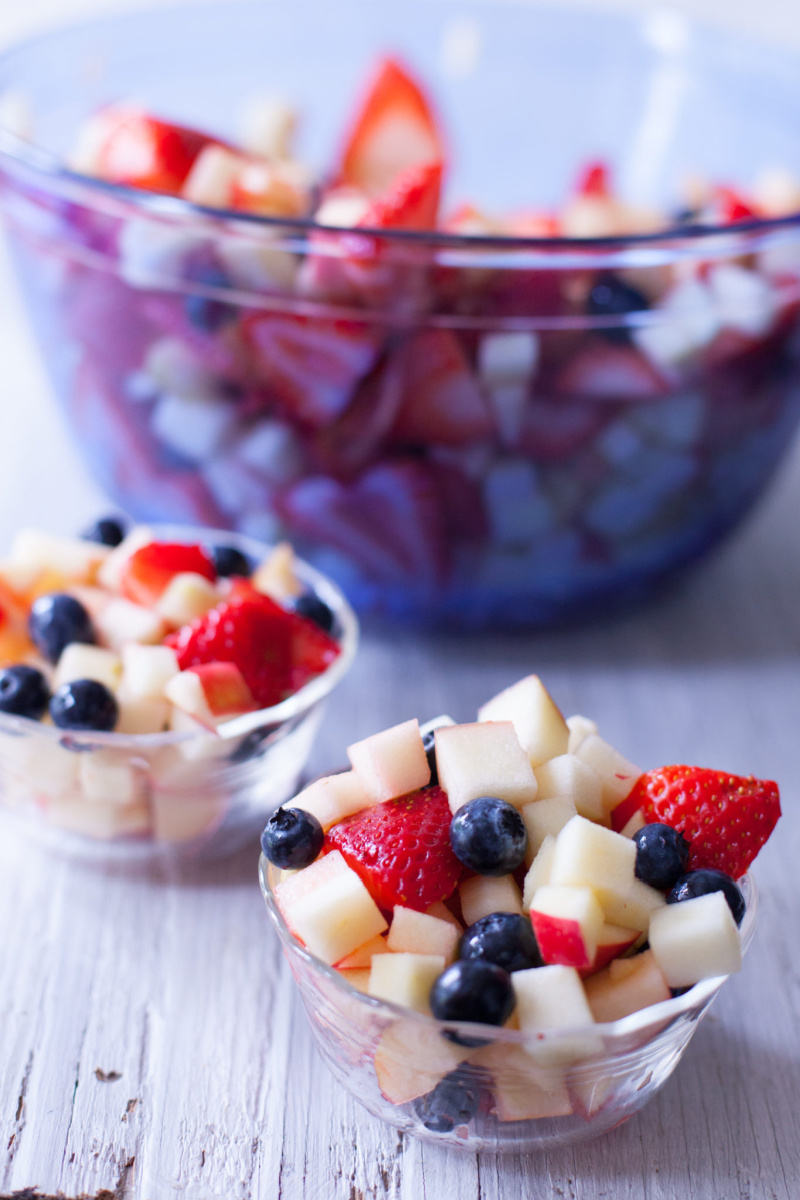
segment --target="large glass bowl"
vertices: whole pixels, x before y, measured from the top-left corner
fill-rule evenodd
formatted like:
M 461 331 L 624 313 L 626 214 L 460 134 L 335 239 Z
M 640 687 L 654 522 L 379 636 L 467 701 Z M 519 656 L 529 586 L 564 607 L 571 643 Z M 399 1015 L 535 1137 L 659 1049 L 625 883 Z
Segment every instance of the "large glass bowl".
M 678 1064 L 698 1024 L 727 977 L 704 980 L 682 994 L 615 1022 L 533 1034 L 472 1024 L 446 1023 L 362 993 L 306 950 L 290 932 L 277 905 L 273 890 L 280 874 L 261 856 L 259 874 L 267 909 L 300 993 L 318 1050 L 332 1073 L 353 1097 L 377 1117 L 418 1138 L 468 1151 L 527 1152 L 575 1143 L 608 1132 L 637 1112 L 662 1086 Z M 427 1099 L 444 1078 L 457 1070 L 459 1080 L 472 1095 L 473 1114 L 444 1132 L 431 1128 L 433 1107 Z M 757 919 L 757 893 L 751 876 L 740 881 L 748 907 L 741 928 L 743 953 L 752 941 Z M 454 1033 L 465 1039 L 491 1039 L 475 1050 L 456 1045 L 445 1035 Z M 398 1102 L 386 1098 L 388 1090 Z
M 216 732 L 166 732 L 154 734 L 71 732 L 23 717 L 0 714 L 0 807 L 6 819 L 62 856 L 101 862 L 137 861 L 199 855 L 211 858 L 231 853 L 255 837 L 272 811 L 294 794 L 308 759 L 329 696 L 353 663 L 358 639 L 358 621 L 339 588 L 306 563 L 297 560 L 295 567 L 299 579 L 326 603 L 334 614 L 334 634 L 342 649 L 335 661 L 322 673 L 278 705 L 232 718 L 218 726 Z M 255 564 L 264 559 L 270 548 L 251 539 L 217 530 L 155 526 L 154 533 L 166 540 L 235 545 Z
M 687 171 L 742 188 L 771 165 L 800 173 L 800 62 L 737 36 L 693 28 L 676 15 L 636 17 L 513 4 L 294 0 L 290 3 L 230 3 L 147 10 L 60 31 L 0 56 L 0 87 L 28 98 L 36 143 L 0 129 L 0 199 L 14 259 L 57 395 L 93 472 L 113 497 L 135 516 L 227 526 L 269 540 L 283 534 L 344 587 L 359 609 L 467 626 L 544 623 L 581 616 L 657 590 L 665 577 L 702 556 L 738 523 L 760 495 L 790 441 L 799 411 L 800 214 L 721 227 L 675 224 L 679 181 Z M 394 232 L 353 238 L 353 232 L 212 210 L 72 175 L 62 164 L 82 121 L 102 103 L 132 97 L 159 114 L 233 137 L 239 105 L 256 90 L 284 93 L 304 116 L 301 156 L 322 172 L 329 167 L 358 83 L 378 53 L 398 52 L 431 87 L 452 148 L 444 209 L 465 200 L 494 211 L 557 209 L 582 163 L 601 156 L 611 163 L 625 201 L 658 207 L 672 228 L 664 233 L 597 239 L 466 236 Z M 588 316 L 586 295 L 611 274 L 636 287 L 642 299 L 621 317 Z

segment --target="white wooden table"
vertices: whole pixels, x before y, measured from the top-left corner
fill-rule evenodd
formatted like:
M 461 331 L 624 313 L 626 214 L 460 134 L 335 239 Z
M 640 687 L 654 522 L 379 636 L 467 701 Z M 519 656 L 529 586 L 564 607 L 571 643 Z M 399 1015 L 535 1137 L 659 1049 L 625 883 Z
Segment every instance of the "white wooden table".
M 542 672 L 564 709 L 595 715 L 609 739 L 644 767 L 668 761 L 698 762 L 778 778 L 786 816 L 755 870 L 762 893 L 761 927 L 742 974 L 727 985 L 674 1076 L 648 1108 L 622 1128 L 577 1150 L 504 1160 L 447 1153 L 403 1138 L 362 1111 L 335 1085 L 318 1058 L 257 888 L 255 846 L 216 866 L 117 878 L 69 866 L 0 830 L 0 1194 L 163 1198 L 299 1200 L 518 1200 L 519 1196 L 580 1200 L 797 1200 L 800 1190 L 800 889 L 800 535 L 800 453 L 794 453 L 769 496 L 745 530 L 682 590 L 627 620 L 582 633 L 461 640 L 370 635 L 319 738 L 311 768 L 340 762 L 344 743 L 413 714 L 470 718 L 479 702 L 530 669 Z M 0 546 L 21 520 L 67 530 L 78 527 L 104 506 L 65 439 L 8 283 L 0 279 Z M 63 13 L 56 0 L 29 0 L 24 12 L 0 9 L 0 37 Z M 788 2 L 773 0 L 759 9 L 769 27 L 800 39 Z M 753 20 L 743 4 L 728 6 L 736 19 Z M 715 0 L 682 7 L 714 13 Z

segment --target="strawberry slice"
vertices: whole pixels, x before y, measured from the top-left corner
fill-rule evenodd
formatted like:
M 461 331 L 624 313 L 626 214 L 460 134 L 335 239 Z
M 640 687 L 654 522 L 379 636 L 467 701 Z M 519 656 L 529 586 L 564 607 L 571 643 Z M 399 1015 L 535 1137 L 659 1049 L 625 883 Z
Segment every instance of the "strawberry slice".
M 641 810 L 647 823 L 664 823 L 683 833 L 690 843 L 689 869 L 716 868 L 737 879 L 745 873 L 771 834 L 781 814 L 778 787 L 774 782 L 736 776 L 704 768 L 676 765 L 654 769 L 641 776 L 628 798 L 612 812 L 612 826 L 618 832 L 637 810 Z
M 177 543 L 152 542 L 142 547 L 129 557 L 122 568 L 120 580 L 120 590 L 127 599 L 144 606 L 152 606 L 157 602 L 175 575 L 182 573 L 198 574 L 212 582 L 216 580 L 216 571 L 208 553 L 202 546 Z
M 359 188 L 371 196 L 377 196 L 388 187 L 400 172 L 427 160 L 444 160 L 444 149 L 439 129 L 430 104 L 421 88 L 397 60 L 386 58 L 380 61 L 367 87 L 347 137 L 340 161 L 339 182 Z
M 404 381 L 403 400 L 393 432 L 394 438 L 399 441 L 421 444 L 461 445 L 489 437 L 494 433 L 494 421 L 486 400 L 477 383 L 461 344 L 451 331 L 428 329 L 409 337 L 395 353 Z
M 328 850 L 338 849 L 349 865 L 359 875 L 380 909 L 391 910 L 397 904 L 422 912 L 435 902 L 445 900 L 454 892 L 462 873 L 462 867 L 452 850 L 449 835 L 451 816 L 446 793 L 437 785 L 418 790 L 398 799 L 381 803 L 347 818 L 327 831 L 325 846 Z
M 577 195 L 591 197 L 608 197 L 611 193 L 610 168 L 604 160 L 596 160 L 586 163 L 579 173 L 576 183 L 575 191 Z
M 569 459 L 595 438 L 605 422 L 606 415 L 598 404 L 572 400 L 565 402 L 563 398 L 553 399 L 534 397 L 527 403 L 518 440 L 518 449 L 538 462 L 557 462 Z
M 358 223 L 359 228 L 372 229 L 429 230 L 436 226 L 440 198 L 443 166 L 440 159 L 411 166 L 398 174 L 368 208 Z
M 587 342 L 585 347 L 555 378 L 553 388 L 556 394 L 614 400 L 647 399 L 663 396 L 669 391 L 668 381 L 633 347 L 615 345 L 597 340 Z
M 725 186 L 717 186 L 714 192 L 715 203 L 718 213 L 719 224 L 732 224 L 741 221 L 756 219 L 759 215 L 755 208 L 734 188 Z
M 115 107 L 104 110 L 93 119 L 92 133 L 97 136 L 94 145 L 94 173 L 109 182 L 128 185 L 148 190 L 173 194 L 179 193 L 195 161 L 204 147 L 217 141 L 197 130 L 161 121 L 138 109 Z
M 283 618 L 290 641 L 290 686 L 292 694 L 314 677 L 325 671 L 341 653 L 337 642 L 312 621 L 296 613 L 282 609 L 269 597 L 257 591 L 247 579 L 235 578 L 227 598 L 228 604 L 244 604 L 260 608 L 270 619 L 278 615 Z

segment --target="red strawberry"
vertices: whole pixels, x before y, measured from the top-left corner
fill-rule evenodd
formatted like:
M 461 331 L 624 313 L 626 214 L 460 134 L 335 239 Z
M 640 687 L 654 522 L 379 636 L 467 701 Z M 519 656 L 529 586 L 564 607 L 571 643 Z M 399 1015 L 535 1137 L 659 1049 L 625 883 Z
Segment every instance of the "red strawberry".
M 123 566 L 120 579 L 120 590 L 127 599 L 144 606 L 151 606 L 157 602 L 175 575 L 182 573 L 192 573 L 200 575 L 213 582 L 216 578 L 216 571 L 208 553 L 202 546 L 173 543 L 152 542 L 142 547 L 129 557 Z
M 477 383 L 461 344 L 454 334 L 446 330 L 428 329 L 410 336 L 398 349 L 395 358 L 403 379 L 403 399 L 393 433 L 396 440 L 422 444 L 460 445 L 490 437 L 494 431 L 494 421 L 484 396 Z
M 418 85 L 397 61 L 388 58 L 381 60 L 362 100 L 360 108 L 349 133 L 341 159 L 339 182 L 357 187 L 372 195 L 380 194 L 400 172 L 427 160 L 443 158 L 443 144 L 429 102 Z
M 442 179 L 442 162 L 435 159 L 428 162 L 411 166 L 401 172 L 392 180 L 387 189 L 374 200 L 359 222 L 359 227 L 369 229 L 431 230 L 436 226 Z
M 758 214 L 753 206 L 737 191 L 730 187 L 718 186 L 714 193 L 719 222 L 723 224 L 731 224 L 741 221 L 756 219 Z
M 422 789 L 362 811 L 332 827 L 326 837 L 326 849 L 338 849 L 352 869 L 359 875 L 380 908 L 390 910 L 397 904 L 422 912 L 435 902 L 447 899 L 454 892 L 463 869 L 451 848 L 449 834 L 451 814 L 445 792 L 437 786 Z
M 586 342 L 585 347 L 557 376 L 554 382 L 554 392 L 564 395 L 573 395 L 612 400 L 648 399 L 663 396 L 669 391 L 669 385 L 660 373 L 637 351 L 631 347 L 617 346 L 598 340 Z
M 608 165 L 602 160 L 588 162 L 582 169 L 578 177 L 575 190 L 578 195 L 586 196 L 605 197 L 610 195 L 610 173 Z
M 781 813 L 778 789 L 774 782 L 735 776 L 709 769 L 676 765 L 654 769 L 640 777 L 629 796 L 612 814 L 612 826 L 619 831 L 632 814 L 641 809 L 647 823 L 664 823 L 684 833 L 690 844 L 689 869 L 709 867 L 718 869 L 738 879 L 745 873 L 772 832 Z
M 111 108 L 98 114 L 95 121 L 100 141 L 96 151 L 96 173 L 107 181 L 165 193 L 179 193 L 201 149 L 215 140 L 196 130 L 160 121 L 137 109 Z

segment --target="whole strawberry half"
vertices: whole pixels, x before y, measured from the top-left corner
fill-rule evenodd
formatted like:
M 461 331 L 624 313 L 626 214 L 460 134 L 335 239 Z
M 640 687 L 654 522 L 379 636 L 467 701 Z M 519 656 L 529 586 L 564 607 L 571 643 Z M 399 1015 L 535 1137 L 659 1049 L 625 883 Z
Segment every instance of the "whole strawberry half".
M 745 873 L 772 832 L 781 814 L 778 787 L 774 782 L 736 776 L 709 769 L 679 765 L 653 769 L 640 777 L 629 796 L 612 816 L 612 823 L 617 829 L 624 810 L 630 816 L 641 808 L 647 823 L 664 823 L 683 833 L 690 844 L 689 869 L 714 867 L 738 879 Z
M 462 867 L 452 851 L 449 834 L 451 815 L 445 791 L 435 786 L 418 790 L 398 799 L 382 803 L 353 815 L 331 828 L 326 837 L 326 848 L 339 850 L 352 869 L 359 875 L 380 908 L 388 911 L 398 904 L 422 912 L 435 902 L 446 899 L 453 893 L 462 873 Z

